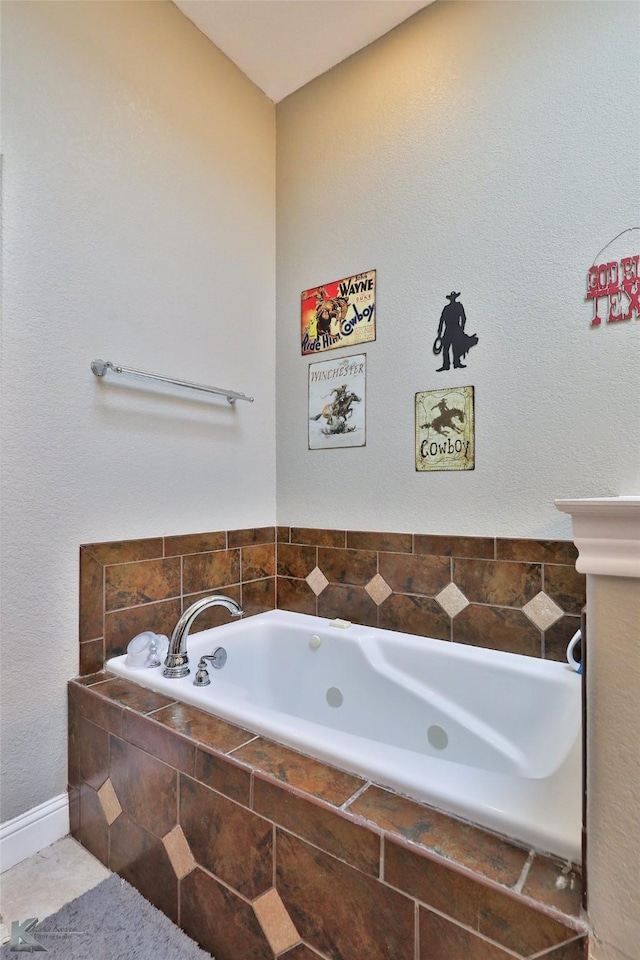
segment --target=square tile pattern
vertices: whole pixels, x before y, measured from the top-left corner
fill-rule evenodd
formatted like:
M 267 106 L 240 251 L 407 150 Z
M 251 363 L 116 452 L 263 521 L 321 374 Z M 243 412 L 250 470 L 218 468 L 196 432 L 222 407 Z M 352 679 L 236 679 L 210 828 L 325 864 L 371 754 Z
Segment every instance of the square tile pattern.
M 138 686 L 103 673 L 69 682 L 69 791 L 77 815 L 72 820 L 72 833 L 104 864 L 126 879 L 219 960 L 391 960 L 456 960 L 466 956 L 480 960 L 586 960 L 587 941 L 580 915 L 580 876 L 554 860 L 524 850 L 499 837 L 253 734 L 149 691 L 141 698 Z M 191 751 L 195 762 L 184 772 L 186 751 L 175 749 L 176 736 Z M 93 763 L 83 767 L 78 758 L 90 748 L 99 752 Z

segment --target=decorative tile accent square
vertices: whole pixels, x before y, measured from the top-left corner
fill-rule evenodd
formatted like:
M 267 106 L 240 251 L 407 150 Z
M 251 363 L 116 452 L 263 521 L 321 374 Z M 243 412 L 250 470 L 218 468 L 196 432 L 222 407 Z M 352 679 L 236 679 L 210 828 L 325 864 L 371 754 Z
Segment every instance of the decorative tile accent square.
M 380 574 L 376 574 L 365 586 L 365 590 L 374 602 L 379 606 L 392 594 L 392 589 Z
M 196 862 L 180 825 L 176 825 L 162 840 L 172 866 L 178 879 L 180 880 L 190 873 L 196 866 Z
M 469 602 L 463 593 L 454 583 L 451 583 L 437 594 L 435 599 L 442 608 L 449 616 L 454 617 L 468 606 Z
M 317 596 L 325 589 L 329 582 L 318 566 L 316 566 L 306 578 L 306 582 Z
M 276 889 L 272 888 L 254 901 L 253 906 L 258 920 L 274 954 L 278 954 L 298 943 L 301 939 Z
M 545 630 L 552 625 L 563 616 L 563 611 L 555 602 L 541 590 L 536 596 L 525 605 L 522 609 L 526 616 L 541 630 Z
M 110 779 L 107 779 L 97 793 L 98 798 L 108 824 L 111 826 L 122 812 L 122 808 L 120 804 Z

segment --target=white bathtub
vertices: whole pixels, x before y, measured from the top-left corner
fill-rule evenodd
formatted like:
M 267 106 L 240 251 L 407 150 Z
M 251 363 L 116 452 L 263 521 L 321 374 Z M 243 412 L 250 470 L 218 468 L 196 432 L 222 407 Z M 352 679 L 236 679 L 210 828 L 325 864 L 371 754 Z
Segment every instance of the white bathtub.
M 164 679 L 161 668 L 134 670 L 126 668 L 124 655 L 107 662 L 108 671 L 202 709 L 306 753 L 542 850 L 579 862 L 581 853 L 581 679 L 565 664 L 356 625 L 340 628 L 321 618 L 275 610 L 190 635 L 188 645 L 191 675 L 180 679 Z M 210 669 L 211 685 L 199 689 L 192 684 L 199 658 L 221 645 L 229 657 L 222 670 Z

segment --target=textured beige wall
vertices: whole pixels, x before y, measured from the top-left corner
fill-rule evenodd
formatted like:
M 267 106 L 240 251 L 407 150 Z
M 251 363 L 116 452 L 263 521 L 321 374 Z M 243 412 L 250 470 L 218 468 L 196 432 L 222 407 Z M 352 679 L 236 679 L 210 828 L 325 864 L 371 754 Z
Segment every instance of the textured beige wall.
M 169 2 L 3 2 L 2 93 L 4 175 L 3 474 L 3 645 L 2 696 L 3 822 L 63 791 L 66 783 L 65 681 L 77 673 L 78 549 L 80 543 L 269 524 L 275 520 L 274 326 L 275 204 L 275 112 L 273 104 Z M 203 401 L 188 394 L 170 397 L 132 383 L 102 384 L 89 371 L 93 357 L 256 395 L 255 404 Z
M 587 271 L 599 250 L 621 230 L 637 224 L 640 205 L 640 159 L 633 131 L 640 125 L 638 34 L 640 7 L 637 3 L 493 2 L 438 2 L 278 105 L 278 523 L 329 527 L 475 535 L 569 537 L 571 523 L 552 506 L 555 498 L 629 493 L 640 489 L 640 465 L 635 438 L 640 415 L 637 373 L 640 357 L 640 320 L 591 329 L 592 305 L 585 301 Z M 301 290 L 371 268 L 378 268 L 377 340 L 361 347 L 302 358 L 298 338 Z M 367 447 L 317 451 L 307 450 L 307 382 L 309 361 L 367 353 Z M 417 391 L 468 384 L 476 390 L 476 469 L 465 473 L 416 473 L 414 459 L 414 395 Z M 447 292 L 460 290 L 469 332 L 480 335 L 464 370 L 438 373 L 432 346 Z
M 588 846 L 589 911 L 594 933 L 591 955 L 598 960 L 638 960 L 640 953 L 640 685 L 640 580 L 588 575 L 587 581 L 588 623 Z

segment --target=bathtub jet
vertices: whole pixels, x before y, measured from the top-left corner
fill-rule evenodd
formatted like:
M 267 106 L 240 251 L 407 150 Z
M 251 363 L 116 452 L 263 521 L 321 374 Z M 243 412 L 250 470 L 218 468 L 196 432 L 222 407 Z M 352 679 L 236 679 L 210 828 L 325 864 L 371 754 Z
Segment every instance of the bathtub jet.
M 536 848 L 578 862 L 581 849 L 581 681 L 568 664 L 357 625 L 338 629 L 328 620 L 276 609 L 190 635 L 189 652 L 194 659 L 209 655 L 222 644 L 229 657 L 208 686 L 194 687 L 191 677 L 166 678 L 161 667 L 137 671 L 126 668 L 124 656 L 109 660 L 108 671 L 185 702 L 307 754 Z M 196 604 L 181 617 L 183 642 L 197 613 Z

